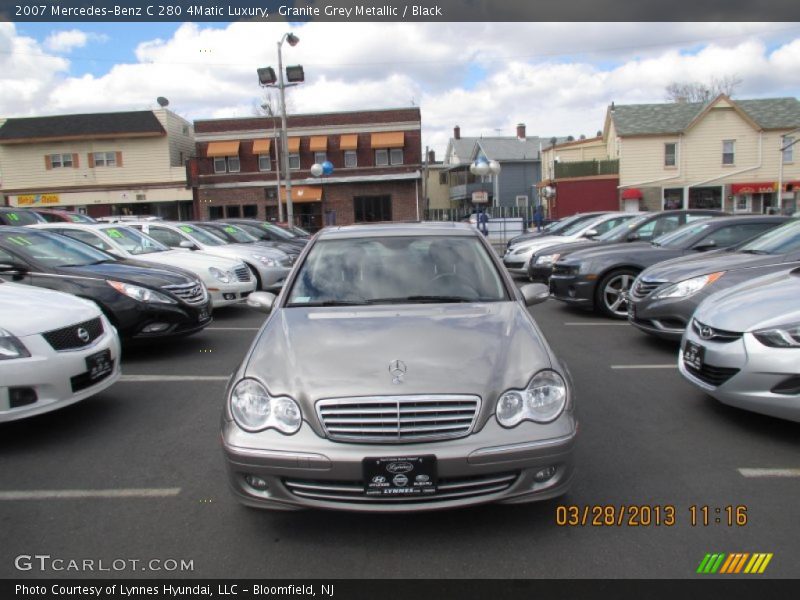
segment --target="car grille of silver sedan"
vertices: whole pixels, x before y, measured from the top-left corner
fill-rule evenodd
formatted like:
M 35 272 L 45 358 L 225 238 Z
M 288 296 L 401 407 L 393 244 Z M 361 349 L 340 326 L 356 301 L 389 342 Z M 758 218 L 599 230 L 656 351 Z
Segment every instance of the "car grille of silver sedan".
M 206 291 L 203 285 L 199 283 L 189 283 L 191 284 L 170 285 L 162 287 L 185 302 L 191 305 L 196 305 L 205 303 L 207 299 Z
M 85 347 L 89 345 L 102 335 L 104 330 L 100 317 L 42 334 L 45 339 L 55 351 L 61 351 L 72 350 Z
M 238 281 L 243 282 L 247 282 L 251 280 L 251 274 L 249 268 L 245 265 L 241 265 L 234 270 L 234 272 Z
M 432 395 L 428 396 L 394 396 L 327 399 L 317 402 L 316 407 L 320 421 L 329 439 L 337 441 L 381 443 L 416 442 L 463 437 L 471 432 L 480 408 L 480 397 L 465 395 Z
M 379 504 L 388 504 L 426 502 L 437 502 L 500 493 L 510 488 L 518 478 L 518 473 L 506 473 L 455 478 L 439 478 L 436 493 L 431 495 L 397 496 L 369 496 L 365 494 L 363 482 L 353 481 L 336 481 L 283 479 L 283 483 L 291 493 L 299 497 L 320 501 Z
M 719 342 L 730 342 L 735 341 L 741 338 L 743 334 L 738 332 L 735 332 L 713 328 L 700 322 L 693 318 L 691 325 L 696 334 L 704 340 L 711 340 Z

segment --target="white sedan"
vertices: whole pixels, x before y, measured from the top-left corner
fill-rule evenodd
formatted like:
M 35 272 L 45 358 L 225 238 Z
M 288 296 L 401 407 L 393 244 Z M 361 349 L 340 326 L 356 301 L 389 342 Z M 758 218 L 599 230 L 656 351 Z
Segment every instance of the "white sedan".
M 51 411 L 77 402 L 104 390 L 120 378 L 120 345 L 117 332 L 94 303 L 65 293 L 17 284 L 0 282 L 0 422 L 11 421 Z
M 136 229 L 119 224 L 81 224 L 65 222 L 31 226 L 37 228 L 46 229 L 86 243 L 120 258 L 176 267 L 189 271 L 201 279 L 208 289 L 213 308 L 217 308 L 239 302 L 256 289 L 256 280 L 247 266 L 239 260 L 217 256 L 203 252 L 192 253 L 171 249 Z

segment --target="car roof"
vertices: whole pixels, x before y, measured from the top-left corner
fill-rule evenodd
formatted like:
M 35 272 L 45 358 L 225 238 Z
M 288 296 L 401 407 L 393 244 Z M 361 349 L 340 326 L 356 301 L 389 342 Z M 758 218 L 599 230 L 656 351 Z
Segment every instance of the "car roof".
M 349 238 L 403 236 L 443 235 L 448 236 L 479 236 L 478 231 L 466 223 L 454 222 L 397 222 L 375 223 L 340 226 L 332 226 L 323 228 L 317 235 L 320 239 L 335 238 Z

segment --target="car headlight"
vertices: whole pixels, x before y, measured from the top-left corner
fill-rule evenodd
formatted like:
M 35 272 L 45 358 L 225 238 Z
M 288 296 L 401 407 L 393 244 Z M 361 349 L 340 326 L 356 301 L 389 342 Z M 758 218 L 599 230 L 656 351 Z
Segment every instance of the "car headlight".
M 289 435 L 296 433 L 300 428 L 302 421 L 302 415 L 299 407 L 293 399 L 285 396 L 275 397 L 271 396 L 263 385 L 255 379 L 246 378 L 239 381 L 234 387 L 231 393 L 230 404 L 231 413 L 238 426 L 247 431 L 254 432 L 272 428 Z
M 231 272 L 223 271 L 215 267 L 209 267 L 209 272 L 212 276 L 218 280 L 223 283 L 230 283 L 232 276 Z
M 22 342 L 7 330 L 0 328 L 0 360 L 5 360 L 19 358 L 30 357 L 31 355 Z
M 166 295 L 151 289 L 142 287 L 136 285 L 110 280 L 106 282 L 117 291 L 135 300 L 142 302 L 149 302 L 175 304 L 177 302 Z
M 540 265 L 551 265 L 555 263 L 560 257 L 560 253 L 554 253 L 556 254 L 542 255 L 537 258 L 535 264 Z
M 511 428 L 526 420 L 542 423 L 547 423 L 556 419 L 562 412 L 566 405 L 568 392 L 565 381 L 557 372 L 550 370 L 542 370 L 533 377 L 525 390 L 510 390 L 501 395 L 497 402 L 496 409 L 496 417 L 501 426 Z
M 523 247 L 513 250 L 512 254 L 514 255 L 518 255 L 518 256 L 531 254 L 533 252 L 533 248 L 531 247 Z
M 800 348 L 800 323 L 795 323 L 782 326 L 761 330 L 753 332 L 754 337 L 761 343 L 769 347 L 782 348 Z
M 658 292 L 651 297 L 654 299 L 677 298 L 687 297 L 699 292 L 702 288 L 718 280 L 726 272 L 722 271 L 687 279 L 669 286 Z
M 279 261 L 271 257 L 266 256 L 262 255 L 253 255 L 253 259 L 254 258 L 259 261 L 264 265 L 268 267 L 276 267 L 280 266 Z

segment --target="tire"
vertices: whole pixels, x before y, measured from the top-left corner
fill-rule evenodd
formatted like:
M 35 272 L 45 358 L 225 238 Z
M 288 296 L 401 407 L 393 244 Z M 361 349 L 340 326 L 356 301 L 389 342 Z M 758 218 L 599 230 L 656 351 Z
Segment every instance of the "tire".
M 627 319 L 627 296 L 633 283 L 639 272 L 631 269 L 617 269 L 606 274 L 599 282 L 595 291 L 594 307 L 595 311 L 604 316 L 616 319 Z

